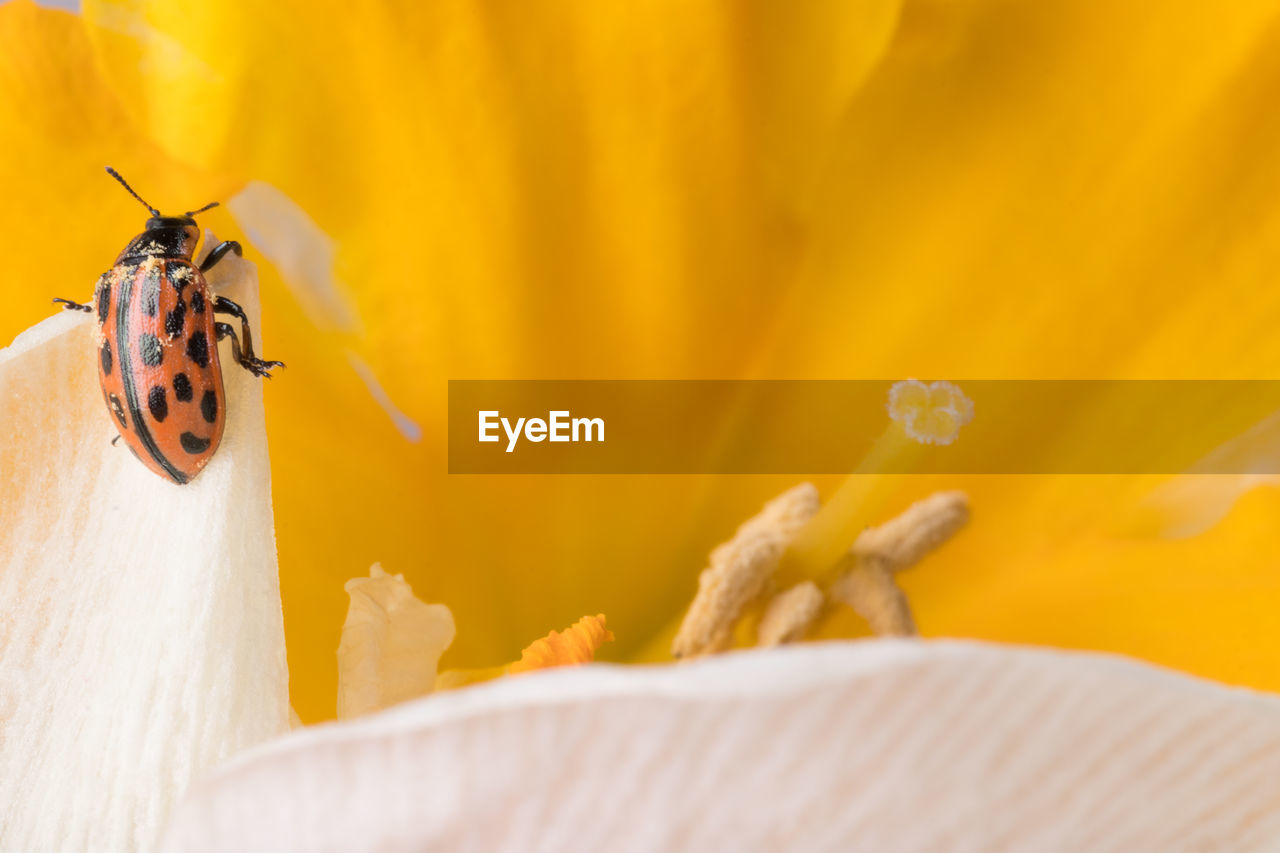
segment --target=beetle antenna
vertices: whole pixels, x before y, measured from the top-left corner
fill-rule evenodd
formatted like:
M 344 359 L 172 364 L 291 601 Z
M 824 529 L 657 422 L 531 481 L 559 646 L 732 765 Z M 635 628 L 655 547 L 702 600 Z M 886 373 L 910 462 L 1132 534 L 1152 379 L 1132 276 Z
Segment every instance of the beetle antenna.
M 199 209 L 194 211 L 189 211 L 184 215 L 189 218 L 206 211 L 219 205 L 219 202 L 215 201 L 210 203 Z
M 120 174 L 110 166 L 106 166 L 106 171 L 113 177 L 136 199 L 147 208 L 154 217 L 161 217 L 160 211 L 153 207 L 138 195 Z

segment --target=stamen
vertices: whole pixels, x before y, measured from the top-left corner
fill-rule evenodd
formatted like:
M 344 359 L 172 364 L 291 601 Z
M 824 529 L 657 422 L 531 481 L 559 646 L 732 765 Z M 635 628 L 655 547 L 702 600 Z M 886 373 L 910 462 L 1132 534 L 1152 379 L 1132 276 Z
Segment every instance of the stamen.
M 434 683 L 435 690 L 454 689 L 508 675 L 520 674 L 542 669 L 574 665 L 593 662 L 601 644 L 615 640 L 613 632 L 607 629 L 605 614 L 585 616 L 563 631 L 552 631 L 545 637 L 535 641 L 524 649 L 519 660 L 506 665 L 478 669 L 448 670 L 437 674 Z
M 551 631 L 546 637 L 535 642 L 523 650 L 520 660 L 508 665 L 507 671 L 513 674 L 533 671 L 541 669 L 593 662 L 596 653 L 602 644 L 615 639 L 613 632 L 607 629 L 605 614 L 584 617 L 562 632 Z
M 801 640 L 820 615 L 825 599 L 817 585 L 809 581 L 804 581 L 780 593 L 772 598 L 757 628 L 757 646 L 770 647 Z
M 956 533 L 969 519 L 968 497 L 962 492 L 952 491 L 937 493 L 912 505 L 900 515 L 884 524 L 864 531 L 853 544 L 847 559 L 853 563 L 828 589 L 829 598 L 848 604 L 866 620 L 876 634 L 886 636 L 910 636 L 917 632 L 906 596 L 897 585 L 893 575 L 914 565 Z
M 807 578 L 822 583 L 829 579 L 826 574 L 847 551 L 848 543 L 876 517 L 886 499 L 899 485 L 891 478 L 864 475 L 910 472 L 918 460 L 931 452 L 930 445 L 953 443 L 962 428 L 974 419 L 974 404 L 956 385 L 941 380 L 928 384 L 909 379 L 894 383 L 890 389 L 886 406 L 890 420 L 888 427 L 842 485 L 794 543 L 782 565 L 781 575 L 792 582 Z
M 883 636 L 911 636 L 917 632 L 907 598 L 894 580 L 894 574 L 915 564 L 957 532 L 969 519 L 969 503 L 964 492 L 939 492 L 910 506 L 906 511 L 882 525 L 864 530 L 825 575 L 836 577 L 824 594 L 812 579 L 804 579 L 771 598 L 757 627 L 757 645 L 765 647 L 800 641 L 821 618 L 827 601 L 846 603 L 867 620 L 875 634 Z M 762 598 L 781 580 L 777 575 L 780 559 L 818 512 L 818 494 L 807 482 L 784 493 L 739 528 L 734 537 L 711 552 L 710 567 L 701 572 L 698 591 L 676 634 L 671 651 L 678 658 L 721 652 L 733 644 L 735 627 L 748 606 Z
M 860 560 L 881 562 L 890 572 L 896 572 L 914 565 L 956 533 L 969 519 L 968 495 L 957 490 L 937 493 L 914 503 L 898 516 L 879 526 L 864 531 L 853 544 L 850 552 Z
M 723 650 L 731 644 L 733 628 L 746 606 L 766 591 L 783 552 L 798 532 L 818 510 L 819 498 L 817 490 L 812 484 L 802 483 L 767 503 L 760 513 L 740 526 L 732 539 L 716 548 L 711 555 L 709 568 L 703 570 L 699 579 L 699 588 L 673 642 L 672 653 L 677 658 L 689 657 Z
M 828 593 L 832 600 L 850 605 L 868 624 L 875 635 L 882 636 L 915 636 L 917 631 L 906 595 L 897 585 L 891 573 L 879 564 L 857 565 L 843 575 L 829 588 Z

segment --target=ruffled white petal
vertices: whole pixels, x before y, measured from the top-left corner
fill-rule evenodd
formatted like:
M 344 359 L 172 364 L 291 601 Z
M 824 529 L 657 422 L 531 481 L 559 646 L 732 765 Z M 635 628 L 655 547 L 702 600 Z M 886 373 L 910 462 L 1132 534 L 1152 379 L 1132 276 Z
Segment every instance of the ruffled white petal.
M 863 641 L 733 653 L 668 667 L 589 667 L 540 673 L 427 697 L 354 722 L 310 728 L 243 755 L 197 787 L 168 830 L 169 851 L 536 851 L 595 850 L 624 851 L 1002 851 L 1265 850 L 1280 846 L 1280 698 L 1225 688 L 1119 658 L 951 642 Z
M 434 689 L 439 659 L 455 637 L 455 624 L 450 610 L 442 604 L 429 604 L 417 598 L 402 574 L 391 575 L 378 564 L 373 564 L 368 578 L 353 578 L 344 585 L 349 597 L 349 606 L 337 653 L 338 675 L 337 717 L 345 719 L 379 710 L 409 699 L 426 695 Z

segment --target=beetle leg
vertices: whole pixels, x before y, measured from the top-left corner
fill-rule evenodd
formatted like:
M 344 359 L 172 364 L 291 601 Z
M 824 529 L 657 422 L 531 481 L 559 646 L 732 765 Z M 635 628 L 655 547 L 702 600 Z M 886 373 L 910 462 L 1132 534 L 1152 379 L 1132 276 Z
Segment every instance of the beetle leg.
M 277 361 L 264 361 L 258 358 L 254 350 L 251 330 L 247 316 L 240 305 L 226 297 L 216 296 L 213 301 L 213 308 L 214 312 L 229 314 L 241 320 L 244 343 L 244 354 L 247 360 L 268 368 L 279 366 L 284 367 L 284 363 Z
M 241 321 L 246 353 L 251 359 L 256 357 L 253 346 L 251 331 L 247 317 L 242 307 L 237 303 L 225 297 L 215 296 L 213 302 L 213 310 L 218 313 L 224 313 L 232 315 Z
M 51 301 L 55 303 L 63 303 L 64 307 L 64 310 L 76 310 L 88 312 L 93 312 L 93 306 L 77 303 L 73 301 L 61 298 L 55 298 Z
M 118 433 L 116 436 L 112 438 L 111 442 L 112 446 L 116 445 L 119 440 L 120 440 L 121 437 Z
M 215 324 L 217 339 L 221 340 L 229 336 L 231 339 L 233 356 L 238 363 L 256 376 L 263 378 L 271 378 L 270 369 L 277 367 L 284 367 L 284 363 L 277 361 L 266 361 L 254 357 L 250 351 L 242 353 L 239 339 L 234 329 L 229 323 L 220 322 Z
M 235 241 L 224 241 L 211 250 L 200 266 L 200 271 L 203 273 L 208 271 L 214 266 L 229 252 L 233 252 L 238 256 L 242 256 L 242 249 L 239 243 Z

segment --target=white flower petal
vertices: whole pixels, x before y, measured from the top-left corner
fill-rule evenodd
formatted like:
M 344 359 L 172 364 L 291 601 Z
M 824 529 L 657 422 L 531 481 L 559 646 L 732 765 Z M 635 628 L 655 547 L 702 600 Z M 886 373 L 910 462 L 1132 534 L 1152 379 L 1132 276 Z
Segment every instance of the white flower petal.
M 370 568 L 370 577 L 350 579 L 345 585 L 350 601 L 338 649 L 338 684 L 337 717 L 344 719 L 379 710 L 409 699 L 426 695 L 434 689 L 439 658 L 455 638 L 455 624 L 450 610 L 442 604 L 428 604 L 417 598 L 402 574 L 390 575 L 377 563 Z
M 286 668 L 274 538 L 261 383 L 230 362 L 229 349 L 223 346 L 228 421 L 222 447 L 192 484 L 176 486 L 145 469 L 115 436 L 96 378 L 96 317 L 62 312 L 27 331 L 0 354 L 0 390 L 5 435 L 0 443 L 0 823 L 0 850 L 151 850 L 171 808 L 195 776 L 240 749 L 289 730 Z M 216 268 L 210 284 L 257 316 L 257 281 L 252 265 L 230 256 Z M 88 297 L 92 281 L 73 291 L 48 295 Z
M 1280 845 L 1280 698 L 1225 688 L 1119 658 L 950 642 L 866 641 L 734 653 L 669 667 L 588 667 L 541 673 L 429 697 L 354 722 L 309 728 L 241 756 L 199 786 L 179 811 L 166 837 L 168 851 L 336 851 L 485 850 L 735 851 L 1256 850 Z

